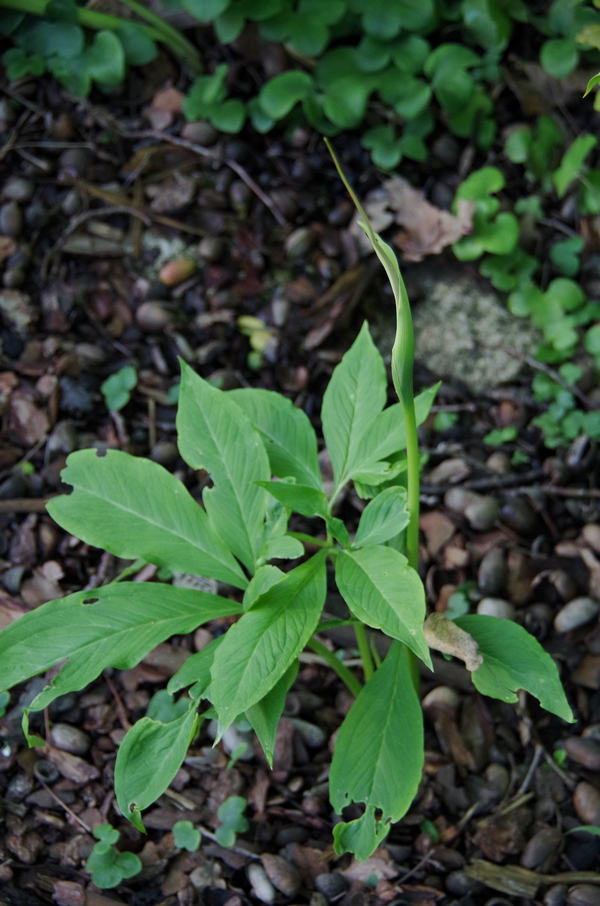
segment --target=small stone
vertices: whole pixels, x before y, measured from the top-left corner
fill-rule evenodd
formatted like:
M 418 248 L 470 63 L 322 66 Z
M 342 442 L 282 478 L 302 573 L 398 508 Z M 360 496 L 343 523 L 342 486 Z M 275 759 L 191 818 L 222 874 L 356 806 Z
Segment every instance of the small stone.
M 315 886 L 318 892 L 324 895 L 329 901 L 346 892 L 348 885 L 346 879 L 338 872 L 334 871 L 326 874 L 321 874 L 315 878 Z
M 527 536 L 535 530 L 537 522 L 537 514 L 526 497 L 522 496 L 515 496 L 509 498 L 501 510 L 501 518 L 504 523 L 521 535 Z
M 453 458 L 445 460 L 438 465 L 427 475 L 426 482 L 429 484 L 436 484 L 457 483 L 469 476 L 471 470 L 470 467 L 463 459 L 457 458 Z
M 81 730 L 68 724 L 62 723 L 55 723 L 51 730 L 51 738 L 53 745 L 62 750 L 70 753 L 74 755 L 82 755 L 86 753 L 91 745 L 91 741 L 88 735 Z
M 555 618 L 554 623 L 555 629 L 559 632 L 564 632 L 571 631 L 590 622 L 599 613 L 600 607 L 597 601 L 590 597 L 583 596 L 574 599 L 560 609 Z
M 301 227 L 291 233 L 286 239 L 284 248 L 288 256 L 294 258 L 299 258 L 305 255 L 312 247 L 316 238 L 315 233 L 309 228 Z
M 578 783 L 573 794 L 573 801 L 575 810 L 584 825 L 595 825 L 600 826 L 600 791 L 590 783 L 583 781 Z
M 543 902 L 544 906 L 564 906 L 567 891 L 565 886 L 557 884 L 548 889 L 543 898 Z
M 291 719 L 295 729 L 299 732 L 307 746 L 311 748 L 319 748 L 325 745 L 327 737 L 323 730 L 319 727 L 311 723 L 297 718 Z
M 150 453 L 150 459 L 168 468 L 176 463 L 179 457 L 179 452 L 175 443 L 168 441 L 159 441 L 152 449 Z
M 537 831 L 534 835 L 528 842 L 523 851 L 520 863 L 522 867 L 532 870 L 537 869 L 543 869 L 544 865 L 557 851 L 561 841 L 561 834 L 557 829 L 549 827 L 544 827 Z
M 79 213 L 82 207 L 82 201 L 80 193 L 77 189 L 73 188 L 67 192 L 61 203 L 61 210 L 66 216 L 71 217 Z
M 252 862 L 247 868 L 247 873 L 253 892 L 258 899 L 270 906 L 273 904 L 277 896 L 276 891 L 270 880 L 268 878 L 264 868 L 256 862 Z
M 475 879 L 470 877 L 461 869 L 450 872 L 445 879 L 445 885 L 447 892 L 459 897 L 463 897 L 469 894 L 475 894 L 482 893 L 485 889 L 484 885 Z
M 499 548 L 492 548 L 483 557 L 478 570 L 478 585 L 480 590 L 486 595 L 494 595 L 501 591 L 505 586 L 507 575 L 507 567 L 504 552 Z
M 515 620 L 516 612 L 512 604 L 504 599 L 491 597 L 487 597 L 480 600 L 477 607 L 477 613 L 483 615 L 492 616 L 501 619 Z
M 583 527 L 582 534 L 583 539 L 587 545 L 593 549 L 596 553 L 600 553 L 600 524 L 589 523 Z
M 274 189 L 271 193 L 271 199 L 285 218 L 291 221 L 295 217 L 298 212 L 298 204 L 295 198 L 285 189 Z
M 489 531 L 495 526 L 499 515 L 499 507 L 497 501 L 490 497 L 483 497 L 466 507 L 464 514 L 472 528 L 482 532 Z
M 268 878 L 276 888 L 287 897 L 295 896 L 299 891 L 301 887 L 301 880 L 298 871 L 295 866 L 280 856 L 266 853 L 261 856 L 262 863 Z
M 189 279 L 194 273 L 196 269 L 196 263 L 193 259 L 185 258 L 169 262 L 160 269 L 158 276 L 160 281 L 167 286 L 175 286 Z
M 216 236 L 208 236 L 201 240 L 198 247 L 198 254 L 203 260 L 209 263 L 215 263 L 222 259 L 226 250 L 226 246 L 223 240 Z
M 22 231 L 24 218 L 20 206 L 15 202 L 8 202 L 0 207 L 0 234 L 14 237 L 18 237 Z
M 9 267 L 4 271 L 2 279 L 3 285 L 7 288 L 17 288 L 21 286 L 25 283 L 26 276 L 25 273 L 21 267 Z
M 50 215 L 46 208 L 39 202 L 34 202 L 25 209 L 24 217 L 26 225 L 33 230 L 42 229 L 47 225 Z
M 244 731 L 239 729 L 236 724 L 232 724 L 223 734 L 222 739 L 223 748 L 228 755 L 236 752 L 237 756 L 240 761 L 250 761 L 254 758 L 253 739 L 253 733 L 250 731 Z M 245 746 L 245 750 L 241 751 L 241 746 Z M 235 751 L 240 750 L 241 754 Z
M 218 138 L 219 134 L 208 122 L 189 122 L 184 125 L 181 131 L 182 138 L 199 145 L 206 146 L 214 145 Z
M 62 453 L 69 454 L 78 448 L 79 436 L 77 429 L 70 421 L 61 421 L 56 424 L 51 433 L 48 440 L 48 453 Z
M 230 186 L 228 191 L 229 199 L 233 208 L 237 211 L 243 213 L 247 210 L 249 204 L 252 197 L 252 193 L 249 187 L 243 181 L 238 179 L 233 181 Z
M 136 320 L 139 326 L 146 332 L 161 332 L 171 325 L 173 321 L 173 316 L 165 307 L 158 302 L 145 302 L 140 305 L 136 311 Z
M 593 739 L 573 736 L 566 739 L 563 746 L 571 758 L 591 771 L 600 771 L 600 745 Z
M 35 191 L 35 184 L 27 178 L 16 175 L 8 178 L 4 184 L 1 191 L 2 196 L 10 201 L 19 202 L 24 202 L 28 201 L 32 198 Z
M 507 453 L 500 451 L 496 451 L 490 455 L 486 461 L 486 466 L 493 471 L 502 474 L 509 474 L 512 470 L 512 466 L 510 458 Z
M 92 163 L 92 155 L 86 149 L 80 148 L 70 148 L 62 152 L 58 160 L 58 166 L 60 173 L 72 177 L 82 177 L 87 175 Z
M 589 884 L 578 884 L 568 890 L 567 897 L 567 902 L 568 906 L 600 906 L 600 887 Z

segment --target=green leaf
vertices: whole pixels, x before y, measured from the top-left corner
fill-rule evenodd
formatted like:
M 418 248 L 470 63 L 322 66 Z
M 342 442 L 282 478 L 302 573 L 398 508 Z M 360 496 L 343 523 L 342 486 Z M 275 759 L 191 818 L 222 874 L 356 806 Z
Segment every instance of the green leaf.
M 245 17 L 237 7 L 230 7 L 218 16 L 213 22 L 215 33 L 219 41 L 223 44 L 228 44 L 235 40 L 240 35 L 244 28 L 245 24 Z
M 564 38 L 546 40 L 540 49 L 540 62 L 543 69 L 550 75 L 558 79 L 563 79 L 570 75 L 576 67 L 579 59 L 579 52 L 574 39 Z
M 264 565 L 257 570 L 244 593 L 243 604 L 244 611 L 248 611 L 258 598 L 284 578 L 286 574 L 277 567 L 270 565 Z M 289 539 L 294 541 L 297 539 Z
M 585 98 L 590 92 L 600 81 L 600 73 L 591 78 L 588 82 L 586 88 L 585 92 L 583 96 Z
M 244 812 L 247 806 L 247 800 L 240 796 L 230 796 L 222 803 L 217 812 L 217 817 L 222 824 L 216 829 L 216 837 L 220 845 L 226 847 L 235 845 L 236 833 L 243 833 L 249 829 L 249 824 L 247 820 L 244 816 Z
M 116 412 L 123 408 L 130 400 L 130 392 L 136 387 L 138 378 L 136 369 L 132 366 L 125 366 L 115 373 L 109 376 L 101 385 L 100 389 L 104 396 L 107 408 L 112 412 Z
M 115 793 L 120 810 L 139 830 L 144 831 L 140 812 L 155 801 L 167 788 L 182 764 L 197 726 L 196 702 L 191 702 L 188 712 L 176 720 L 166 724 L 145 717 L 138 721 L 126 734 L 118 750 L 115 768 Z
M 310 516 L 319 515 L 325 518 L 327 514 L 327 499 L 323 491 L 319 491 L 314 488 L 285 481 L 262 481 L 257 483 L 288 508 L 303 515 Z
M 109 585 L 89 591 L 82 591 L 48 603 L 26 614 L 0 632 L 0 689 L 7 689 L 66 660 L 59 673 L 31 704 L 32 711 L 44 708 L 58 696 L 71 691 L 78 691 L 94 679 L 107 667 L 130 670 L 153 648 L 173 635 L 191 632 L 204 622 L 240 612 L 239 605 L 221 597 L 203 592 L 153 583 L 125 583 Z
M 231 4 L 232 0 L 182 0 L 184 9 L 201 22 L 207 23 L 212 21 L 226 11 Z
M 365 814 L 355 821 L 338 823 L 334 828 L 335 850 L 340 854 L 350 849 L 361 860 L 367 859 L 385 837 L 391 822 L 400 820 L 410 807 L 420 782 L 424 759 L 423 718 L 406 654 L 398 643 L 394 643 L 382 665 L 363 688 L 339 730 L 331 767 L 329 781 L 331 803 L 338 814 L 352 802 L 365 804 Z
M 306 562 L 287 573 L 286 577 L 261 596 L 245 614 L 230 628 L 215 655 L 211 671 L 212 679 L 213 704 L 217 710 L 221 733 L 227 728 L 237 716 L 262 699 L 275 685 L 302 650 L 315 629 L 324 604 L 326 590 L 325 573 L 325 551 L 321 551 Z
M 102 85 L 112 87 L 123 81 L 125 74 L 125 56 L 123 48 L 118 38 L 113 32 L 106 30 L 96 32 L 92 43 L 85 52 L 83 59 L 86 71 L 90 78 Z
M 495 0 L 462 0 L 462 16 L 467 31 L 471 33 L 478 43 L 488 51 L 499 53 L 505 49 L 510 37 L 512 28 L 511 18 Z
M 213 525 L 225 543 L 249 570 L 253 571 L 258 552 L 258 545 L 266 508 L 266 492 L 253 482 L 270 479 L 269 463 L 262 441 L 250 422 L 227 393 L 216 389 L 193 372 L 190 367 L 183 363 L 179 406 L 177 416 L 178 444 L 182 456 L 191 467 L 197 469 L 204 468 L 209 472 L 215 486 L 203 493 L 203 501 Z
M 169 681 L 167 687 L 168 693 L 174 693 L 188 686 L 193 686 L 189 696 L 196 700 L 203 697 L 211 682 L 211 667 L 217 647 L 221 644 L 225 636 L 224 635 L 214 639 L 200 651 L 191 655 Z
M 517 623 L 482 615 L 470 615 L 458 618 L 455 623 L 471 635 L 479 645 L 479 653 L 484 659 L 483 665 L 471 673 L 473 684 L 483 694 L 508 702 L 518 702 L 517 691 L 523 689 L 536 697 L 544 709 L 571 723 L 574 719 L 561 683 L 556 665 L 536 639 Z
M 407 508 L 407 494 L 404 488 L 393 487 L 385 490 L 369 503 L 362 512 L 353 547 L 357 548 L 375 546 L 383 543 L 401 532 L 408 525 L 410 517 Z
M 492 223 L 486 224 L 477 232 L 476 237 L 480 241 L 483 251 L 496 255 L 509 255 L 516 249 L 519 237 L 519 225 L 515 216 L 509 212 L 501 212 Z
M 359 73 L 354 75 L 339 78 L 327 90 L 323 102 L 323 108 L 326 115 L 333 124 L 341 129 L 351 129 L 357 127 L 363 120 L 366 110 L 368 98 L 375 85 L 366 74 Z
M 139 26 L 134 23 L 123 21 L 115 32 L 122 44 L 127 64 L 134 66 L 138 66 L 145 65 L 155 60 L 158 55 L 158 48 L 154 40 L 147 35 Z
M 120 835 L 119 831 L 107 823 L 97 826 L 92 832 L 93 836 L 98 840 L 111 845 L 118 842 Z
M 347 482 L 355 469 L 359 467 L 362 459 L 358 454 L 363 439 L 370 431 L 376 418 L 385 405 L 387 380 L 383 360 L 371 338 L 366 321 L 357 338 L 334 371 L 324 395 L 322 411 L 323 433 L 332 463 L 335 483 L 338 488 Z
M 191 496 L 183 484 L 164 468 L 155 462 L 110 449 L 101 457 L 95 449 L 86 449 L 70 455 L 67 460 L 67 467 L 61 474 L 62 480 L 73 487 L 73 493 L 53 498 L 47 505 L 48 513 L 66 530 L 90 544 L 103 548 L 123 559 L 142 559 L 173 571 L 204 575 L 245 589 L 247 581 L 239 565 L 216 533 L 203 509 Z
M 310 57 L 316 57 L 323 53 L 329 42 L 329 29 L 322 19 L 314 14 L 298 12 L 291 18 L 289 33 L 290 42 L 295 50 L 300 54 Z
M 154 694 L 150 700 L 145 716 L 151 719 L 165 724 L 177 719 L 187 712 L 189 707 L 189 700 L 183 698 L 176 702 L 172 694 L 165 689 L 161 689 Z
M 140 858 L 136 854 L 126 851 L 118 854 L 115 865 L 121 874 L 122 878 L 127 879 L 136 875 L 142 871 L 143 865 Z
M 339 551 L 336 560 L 336 581 L 338 588 L 354 615 L 371 627 L 383 630 L 386 634 L 403 642 L 431 668 L 431 662 L 429 651 L 422 628 L 425 617 L 425 595 L 422 582 L 416 571 L 409 566 L 406 558 L 394 548 L 377 546 L 350 552 Z
M 587 135 L 578 136 L 563 155 L 559 168 L 553 174 L 552 179 L 559 198 L 563 198 L 570 185 L 579 175 L 582 167 L 587 156 L 597 143 L 597 137 L 588 133 Z
M 65 59 L 69 59 L 77 57 L 81 54 L 84 48 L 84 33 L 81 27 L 74 23 L 66 21 L 51 22 L 38 19 L 28 30 L 22 47 L 27 51 L 34 54 L 40 54 L 45 57 L 55 55 Z
M 299 664 L 296 659 L 281 678 L 264 698 L 246 710 L 245 715 L 251 725 L 259 740 L 269 766 L 272 770 L 277 726 L 282 714 L 287 694 L 297 676 Z
M 402 153 L 393 127 L 389 125 L 381 125 L 372 128 L 365 133 L 361 140 L 362 146 L 372 150 L 371 156 L 375 165 L 388 169 L 395 167 L 400 161 L 402 157 Z
M 528 159 L 532 140 L 531 128 L 524 126 L 516 129 L 509 134 L 504 145 L 504 153 L 506 157 L 514 163 L 526 163 Z
M 229 133 L 238 133 L 243 127 L 246 117 L 246 108 L 243 102 L 238 99 L 229 99 L 222 102 L 211 111 L 209 117 L 212 124 L 215 128 L 222 132 Z
M 172 829 L 174 836 L 174 843 L 177 848 L 181 849 L 185 849 L 191 852 L 197 851 L 200 845 L 202 839 L 201 834 L 194 826 L 191 821 L 179 821 L 174 824 Z
M 600 356 L 600 324 L 595 324 L 587 330 L 584 340 L 584 347 L 586 351 L 595 356 Z
M 272 120 L 279 120 L 286 116 L 295 106 L 313 91 L 313 80 L 309 74 L 301 71 L 287 71 L 276 76 L 268 81 L 261 90 L 258 98 L 261 108 Z
M 560 241 L 553 244 L 550 249 L 550 259 L 559 268 L 563 275 L 570 277 L 577 277 L 581 266 L 580 257 L 585 245 L 583 238 L 579 236 L 574 236 Z
M 285 397 L 278 393 L 261 389 L 245 388 L 228 392 L 228 397 L 234 400 L 260 434 L 266 448 L 272 474 L 278 478 L 294 477 L 299 484 L 311 486 L 322 491 L 322 479 L 318 460 L 317 441 L 316 435 L 306 414 Z
M 47 4 L 44 10 L 44 17 L 51 21 L 57 21 L 61 20 L 66 22 L 77 23 L 78 19 L 78 7 L 75 0 L 51 0 Z

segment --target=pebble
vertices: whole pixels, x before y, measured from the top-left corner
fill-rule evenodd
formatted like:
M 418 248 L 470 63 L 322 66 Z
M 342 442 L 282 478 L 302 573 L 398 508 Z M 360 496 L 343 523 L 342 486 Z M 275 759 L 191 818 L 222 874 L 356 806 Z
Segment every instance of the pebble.
M 249 761 L 254 758 L 253 735 L 252 731 L 246 731 L 240 730 L 234 723 L 223 733 L 222 740 L 223 748 L 229 756 L 244 744 L 245 748 L 243 752 L 237 756 L 240 761 Z M 216 733 L 216 725 L 215 727 L 215 735 Z
M 267 876 L 276 889 L 288 897 L 295 896 L 299 891 L 301 887 L 301 880 L 298 871 L 295 866 L 280 856 L 266 853 L 261 856 L 261 860 Z
M 204 146 L 209 146 L 214 145 L 218 138 L 219 134 L 208 122 L 189 122 L 184 125 L 181 131 L 181 137 L 196 144 Z
M 493 471 L 502 474 L 509 474 L 512 470 L 511 460 L 507 453 L 500 451 L 495 451 L 486 459 L 486 466 Z
M 19 202 L 27 202 L 33 197 L 35 190 L 35 184 L 27 178 L 16 175 L 8 178 L 4 184 L 1 191 L 2 196 L 10 201 Z
M 51 738 L 52 742 L 57 748 L 75 755 L 82 755 L 86 753 L 91 745 L 91 741 L 88 735 L 79 729 L 66 723 L 55 723 L 51 730 Z
M 600 906 L 600 887 L 589 884 L 578 884 L 568 890 L 567 897 L 567 902 L 568 906 Z
M 574 832 L 566 838 L 567 845 L 565 851 L 565 856 L 573 870 L 586 871 L 597 867 L 597 860 L 600 854 L 600 837 L 584 832 Z
M 23 773 L 19 773 L 11 779 L 6 789 L 5 795 L 5 799 L 10 802 L 20 802 L 32 792 L 35 784 L 33 779 L 29 774 Z
M 258 899 L 267 904 L 273 904 L 277 896 L 275 888 L 267 876 L 264 868 L 257 863 L 251 863 L 247 868 L 247 873 L 253 892 Z
M 479 588 L 484 595 L 494 595 L 501 591 L 505 586 L 507 575 L 507 567 L 504 552 L 499 548 L 492 548 L 483 557 L 478 570 L 478 584 Z
M 543 902 L 544 906 L 564 906 L 566 898 L 566 887 L 562 885 L 558 884 L 550 887 L 543 897 Z
M 594 824 L 600 826 L 600 790 L 587 782 L 583 781 L 578 783 L 573 794 L 573 801 L 575 810 L 578 816 L 585 825 L 590 825 Z
M 71 422 L 65 420 L 57 423 L 50 434 L 48 441 L 48 453 L 62 453 L 69 454 L 78 448 L 79 436 L 77 429 Z
M 201 259 L 209 263 L 215 263 L 222 259 L 226 250 L 225 242 L 220 238 L 215 236 L 202 238 L 199 244 L 198 249 L 198 253 Z
M 82 205 L 81 195 L 77 189 L 73 188 L 67 192 L 61 203 L 61 210 L 66 216 L 71 217 L 78 213 L 81 209 Z
M 2 279 L 3 285 L 7 288 L 17 288 L 23 285 L 26 279 L 24 270 L 19 267 L 9 267 L 4 271 Z
M 12 201 L 5 204 L 0 207 L 0 234 L 14 237 L 18 237 L 22 230 L 24 218 L 20 207 L 16 202 Z
M 42 204 L 34 202 L 25 209 L 24 216 L 26 225 L 31 229 L 41 229 L 45 227 L 49 220 L 49 213 Z
M 598 614 L 600 607 L 597 601 L 590 597 L 583 596 L 574 599 L 560 609 L 555 618 L 554 623 L 555 629 L 559 632 L 565 632 L 573 630 L 588 623 Z
M 561 834 L 557 829 L 550 827 L 543 827 L 535 833 L 533 837 L 527 843 L 523 851 L 520 863 L 522 867 L 532 870 L 539 868 L 543 870 L 544 865 L 553 855 L 557 850 L 561 841 Z
M 166 467 L 174 465 L 177 461 L 179 457 L 179 452 L 175 443 L 168 441 L 159 441 L 152 449 L 150 453 L 150 459 Z
M 600 553 L 600 524 L 589 523 L 583 526 L 582 535 L 583 539 L 587 545 L 593 549 L 596 553 Z
M 516 614 L 514 606 L 509 602 L 501 598 L 489 597 L 485 597 L 478 602 L 477 611 L 478 614 L 492 616 L 501 619 L 515 620 Z
M 428 484 L 436 484 L 457 483 L 469 476 L 471 470 L 468 464 L 463 460 L 459 458 L 451 458 L 445 460 L 435 467 L 427 476 L 426 480 Z
M 462 868 L 449 873 L 445 879 L 445 886 L 448 893 L 461 897 L 471 894 L 479 894 L 484 892 L 485 886 L 480 882 L 475 879 L 468 876 Z
M 447 508 L 454 512 L 460 513 L 466 517 L 472 527 L 480 531 L 488 531 L 493 528 L 498 518 L 500 510 L 497 501 L 493 498 L 480 495 L 474 492 L 461 488 L 451 488 L 444 497 L 444 503 Z
M 158 302 L 143 302 L 136 311 L 136 320 L 139 326 L 146 332 L 160 332 L 172 324 L 173 318 L 171 312 Z
M 240 213 L 246 212 L 252 196 L 252 193 L 246 183 L 239 179 L 233 181 L 230 186 L 228 191 L 229 199 L 233 208 Z
M 271 199 L 287 220 L 288 218 L 291 222 L 298 212 L 298 205 L 294 197 L 285 189 L 274 189 L 271 193 Z
M 59 776 L 59 772 L 55 765 L 51 762 L 45 759 L 40 759 L 33 764 L 33 773 L 37 779 L 49 784 L 57 780 Z
M 286 254 L 290 257 L 295 258 L 299 258 L 305 255 L 312 247 L 316 238 L 314 232 L 309 228 L 301 227 L 291 233 L 287 238 L 284 246 Z
M 530 535 L 535 529 L 537 522 L 537 514 L 525 496 L 514 496 L 509 498 L 502 508 L 501 513 L 502 521 L 520 535 Z
M 574 736 L 567 738 L 564 742 L 564 747 L 568 754 L 572 759 L 591 771 L 600 771 L 600 745 L 591 738 L 586 738 Z
M 299 732 L 307 746 L 311 748 L 319 748 L 325 745 L 327 737 L 323 730 L 319 727 L 311 723 L 298 718 L 293 718 L 292 721 L 295 729 Z
M 69 176 L 78 177 L 86 176 L 92 163 L 92 156 L 88 150 L 81 148 L 70 148 L 61 153 L 58 160 L 59 171 Z
M 346 892 L 348 885 L 346 879 L 338 872 L 334 871 L 329 873 L 318 875 L 315 879 L 315 886 L 318 892 L 324 895 L 329 901 Z

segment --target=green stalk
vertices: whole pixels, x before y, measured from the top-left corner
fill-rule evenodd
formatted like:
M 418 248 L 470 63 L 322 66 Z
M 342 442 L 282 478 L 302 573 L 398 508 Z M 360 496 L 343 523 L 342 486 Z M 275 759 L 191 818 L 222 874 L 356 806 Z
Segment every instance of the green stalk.
M 307 646 L 320 656 L 336 673 L 356 698 L 360 692 L 362 687 L 360 683 L 348 668 L 328 649 L 316 639 L 312 638 L 308 641 Z
M 159 32 L 165 36 L 161 40 L 169 46 L 180 56 L 187 61 L 194 70 L 195 74 L 201 72 L 202 68 L 199 55 L 193 45 L 175 28 L 136 0 L 119 0 L 139 16 L 144 19 Z
M 200 58 L 195 48 L 175 29 L 142 7 L 148 15 L 143 17 L 148 20 L 151 15 L 160 22 L 161 28 L 156 22 L 156 27 L 141 23 L 134 22 L 149 38 L 166 44 L 174 54 L 184 59 L 195 73 L 200 72 L 202 68 Z M 105 30 L 116 31 L 126 21 L 118 17 L 77 6 L 77 20 L 80 25 L 95 30 Z M 0 0 L 0 8 L 10 9 L 23 13 L 43 17 L 49 0 Z M 122 0 L 127 5 L 131 5 L 132 0 Z
M 362 622 L 354 626 L 354 630 L 358 646 L 359 652 L 363 665 L 363 669 L 366 683 L 370 680 L 374 673 L 374 667 L 370 649 L 367 640 L 365 626 Z

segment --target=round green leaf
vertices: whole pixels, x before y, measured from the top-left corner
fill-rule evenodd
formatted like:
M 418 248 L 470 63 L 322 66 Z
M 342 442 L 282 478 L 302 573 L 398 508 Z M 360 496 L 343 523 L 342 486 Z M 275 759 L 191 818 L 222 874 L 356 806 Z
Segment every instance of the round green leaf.
M 514 163 L 523 163 L 527 162 L 532 141 L 531 130 L 527 127 L 521 127 L 511 132 L 507 138 L 504 145 L 504 153 L 506 157 Z
M 92 871 L 92 881 L 99 889 L 111 889 L 118 886 L 121 883 L 123 876 L 120 870 L 114 865 L 99 868 Z
M 432 93 L 430 86 L 421 80 L 414 78 L 406 78 L 406 95 L 395 102 L 394 108 L 399 115 L 409 120 L 418 116 L 428 108 Z
M 319 18 L 312 15 L 299 13 L 292 18 L 290 25 L 290 42 L 298 53 L 311 57 L 319 56 L 326 48 L 329 42 L 329 30 L 326 24 Z
M 376 72 L 381 70 L 389 63 L 391 56 L 391 48 L 389 43 L 378 40 L 368 35 L 364 35 L 356 50 L 356 58 L 359 68 L 364 72 Z
M 89 76 L 101 85 L 114 86 L 123 80 L 125 73 L 125 56 L 122 44 L 115 34 L 106 30 L 96 32 L 92 45 L 88 48 L 83 57 L 85 69 Z
M 127 64 L 134 66 L 140 66 L 152 62 L 158 55 L 158 49 L 156 43 L 141 29 L 134 23 L 123 21 L 120 26 L 116 29 L 116 33 L 121 42 Z
M 360 124 L 365 114 L 367 102 L 371 87 L 362 76 L 344 77 L 338 81 L 326 92 L 323 104 L 324 112 L 334 125 L 343 129 L 354 128 Z
M 473 36 L 477 42 L 489 52 L 502 52 L 505 48 L 511 35 L 511 19 L 494 0 L 463 0 L 461 5 L 463 20 L 466 28 Z
M 472 68 L 481 62 L 481 58 L 472 50 L 464 45 L 452 43 L 443 43 L 433 50 L 427 58 L 424 64 L 424 72 L 430 79 L 440 67 L 445 66 L 455 70 Z
M 191 821 L 178 821 L 173 826 L 174 842 L 176 847 L 180 849 L 185 849 L 190 852 L 194 852 L 199 848 L 201 841 L 201 834 L 194 826 Z
M 552 280 L 547 289 L 546 294 L 547 303 L 550 304 L 556 299 L 563 311 L 575 311 L 582 305 L 586 297 L 579 284 L 572 280 L 565 277 L 560 277 Z
M 126 850 L 118 855 L 115 864 L 121 874 L 122 878 L 130 878 L 138 874 L 142 869 L 143 865 L 139 857 L 135 854 Z
M 219 41 L 224 44 L 232 43 L 241 33 L 245 24 L 245 19 L 239 9 L 235 7 L 226 10 L 216 18 L 213 24 L 216 35 Z
M 260 93 L 258 100 L 263 112 L 274 121 L 281 119 L 287 115 L 297 103 L 303 100 L 313 89 L 312 77 L 307 73 L 300 71 L 288 71 L 275 77 L 265 84 Z
M 543 68 L 548 74 L 560 79 L 565 78 L 573 72 L 577 65 L 579 58 L 579 53 L 574 39 L 563 38 L 565 39 L 550 39 L 543 44 L 540 53 L 540 62 Z
M 228 9 L 231 4 L 231 0 L 183 0 L 183 5 L 184 9 L 201 22 L 209 23 L 215 19 Z
M 492 254 L 501 255 L 507 255 L 514 251 L 518 241 L 519 235 L 519 228 L 518 221 L 512 213 L 507 212 L 503 212 L 499 214 L 494 222 L 486 225 L 479 234 L 484 250 Z
M 247 106 L 249 115 L 254 129 L 261 134 L 263 134 L 271 130 L 275 124 L 275 120 L 268 116 L 263 110 L 257 97 L 255 97 L 250 99 Z
M 34 23 L 27 33 L 24 48 L 32 53 L 47 56 L 57 55 L 65 59 L 70 59 L 78 56 L 82 53 L 84 46 L 84 32 L 78 25 L 63 21 L 52 22 L 41 20 Z
M 463 199 L 468 200 L 472 200 L 485 199 L 488 195 L 496 193 L 500 191 L 504 188 L 505 182 L 504 176 L 500 170 L 496 167 L 488 166 L 475 171 L 461 183 L 456 193 L 455 200 Z
M 584 346 L 587 352 L 595 356 L 600 355 L 600 323 L 590 327 L 586 333 L 584 340 Z
M 217 106 L 210 114 L 210 120 L 214 127 L 219 130 L 226 133 L 236 133 L 240 131 L 243 126 L 246 116 L 246 109 L 244 104 L 241 100 L 235 99 L 230 99 Z

